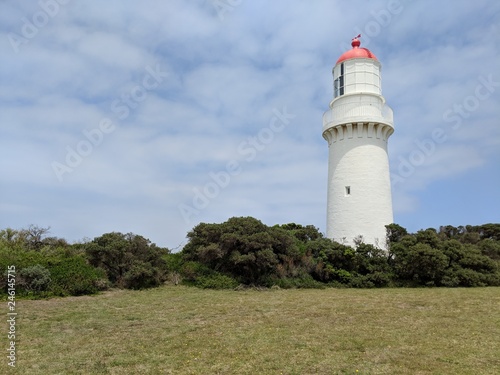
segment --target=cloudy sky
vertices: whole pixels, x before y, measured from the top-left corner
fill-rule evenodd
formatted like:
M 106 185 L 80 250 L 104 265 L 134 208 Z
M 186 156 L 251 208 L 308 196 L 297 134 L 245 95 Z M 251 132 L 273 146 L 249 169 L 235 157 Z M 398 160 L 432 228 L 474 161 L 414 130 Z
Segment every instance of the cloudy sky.
M 326 231 L 327 142 L 321 137 L 322 115 L 333 96 L 331 70 L 338 57 L 350 46 L 350 39 L 361 32 L 362 47 L 368 47 L 382 63 L 383 94 L 395 113 L 395 131 L 389 143 L 395 221 L 412 231 L 442 225 L 481 224 L 500 220 L 500 2 L 493 0 L 414 1 L 406 0 L 343 1 L 337 0 L 193 0 L 145 1 L 51 0 L 31 1 L 1 0 L 0 5 L 0 194 L 0 228 L 22 228 L 32 224 L 51 227 L 51 234 L 75 242 L 111 231 L 134 232 L 172 249 L 186 242 L 185 234 L 199 222 L 222 222 L 233 216 L 253 216 L 270 225 L 292 222 L 314 225 Z

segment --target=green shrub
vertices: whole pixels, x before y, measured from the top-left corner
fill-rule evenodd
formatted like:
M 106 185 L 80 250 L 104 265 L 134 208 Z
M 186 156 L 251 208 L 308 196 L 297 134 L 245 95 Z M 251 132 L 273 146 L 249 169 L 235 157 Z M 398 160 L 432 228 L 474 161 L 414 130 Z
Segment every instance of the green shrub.
M 259 283 L 260 279 L 271 274 L 276 274 L 278 265 L 286 263 L 286 267 L 282 267 L 281 271 L 294 271 L 302 256 L 296 244 L 296 240 L 289 231 L 278 227 L 269 227 L 257 219 L 249 217 L 234 217 L 221 224 L 214 224 L 200 223 L 187 235 L 189 241 L 183 249 L 182 253 L 185 260 L 199 262 L 216 271 L 233 276 L 243 283 L 255 285 Z
M 364 275 L 354 275 L 349 281 L 348 286 L 354 288 L 374 288 L 375 284 Z
M 21 250 L 19 251 L 7 248 L 2 248 L 4 249 L 0 249 L 0 265 L 4 271 L 9 265 L 15 265 L 17 270 L 34 266 L 38 264 L 44 267 L 47 267 L 48 261 L 50 258 L 37 251 L 25 251 Z
M 374 272 L 369 274 L 365 275 L 366 279 L 374 284 L 375 287 L 386 287 L 391 285 L 392 277 L 392 275 L 388 273 L 382 272 Z
M 457 271 L 456 275 L 460 281 L 460 286 L 473 287 L 480 287 L 488 285 L 488 277 L 483 274 L 473 270 L 464 268 Z
M 123 288 L 138 289 L 157 286 L 167 279 L 167 263 L 163 257 L 168 253 L 168 249 L 160 248 L 144 237 L 130 233 L 126 234 L 111 232 L 103 235 L 84 245 L 85 252 L 91 265 L 98 268 L 105 270 L 107 277 L 113 286 Z
M 17 282 L 20 287 L 29 292 L 39 292 L 47 290 L 51 281 L 50 272 L 48 269 L 39 264 L 21 269 L 18 273 L 18 277 Z
M 138 261 L 132 265 L 124 275 L 123 279 L 125 288 L 132 289 L 141 289 L 155 287 L 159 286 L 165 279 L 165 274 L 164 270 L 151 266 L 151 264 L 144 262 Z
M 165 260 L 167 269 L 171 272 L 181 272 L 182 264 L 183 266 L 183 261 L 182 254 L 180 253 L 170 253 L 164 255 L 163 258 Z
M 214 271 L 207 266 L 200 263 L 196 261 L 187 261 L 182 265 L 180 269 L 180 273 L 183 279 L 183 282 L 187 284 L 191 284 L 195 282 L 198 278 L 203 277 L 211 275 Z
M 351 280 L 353 276 L 350 272 L 344 269 L 334 269 L 333 276 L 334 274 L 333 279 L 338 281 L 342 283 L 348 284 Z
M 76 257 L 67 258 L 58 262 L 50 268 L 52 280 L 51 285 L 51 290 L 57 295 L 80 295 L 93 294 L 99 291 L 107 288 L 106 275 L 104 271 L 93 267 L 87 264 L 83 258 L 74 256 Z
M 228 276 L 219 273 L 215 273 L 208 276 L 202 276 L 197 278 L 194 284 L 196 286 L 203 289 L 232 289 L 236 288 L 239 284 L 236 280 Z
M 441 281 L 441 285 L 445 287 L 456 287 L 460 286 L 460 279 L 456 273 L 456 270 L 448 269 L 450 270 L 447 270 Z

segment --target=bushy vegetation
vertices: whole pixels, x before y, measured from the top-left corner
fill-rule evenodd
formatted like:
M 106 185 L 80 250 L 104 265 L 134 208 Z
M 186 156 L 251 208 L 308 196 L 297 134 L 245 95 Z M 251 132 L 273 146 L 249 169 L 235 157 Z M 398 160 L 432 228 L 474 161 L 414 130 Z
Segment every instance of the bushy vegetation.
M 77 256 L 62 259 L 54 263 L 49 270 L 53 281 L 53 283 L 50 289 L 54 294 L 63 296 L 68 295 L 80 295 L 93 294 L 101 290 L 107 289 L 108 283 L 104 272 L 89 265 L 84 258 Z
M 137 289 L 158 286 L 166 280 L 168 271 L 167 264 L 163 257 L 170 252 L 166 249 L 158 247 L 145 238 L 133 234 L 107 233 L 88 242 L 70 245 L 63 239 L 46 236 L 50 229 L 31 226 L 27 229 L 15 230 L 10 228 L 0 231 L 0 269 L 4 270 L 0 275 L 2 286 L 0 293 L 6 293 L 6 271 L 8 266 L 16 265 L 16 295 L 20 297 L 43 297 L 93 294 L 111 287 Z
M 125 234 L 113 232 L 105 234 L 84 245 L 83 247 L 88 258 L 89 263 L 95 267 L 104 270 L 112 286 L 122 288 L 135 289 L 139 289 L 158 286 L 166 280 L 167 274 L 166 261 L 161 257 L 169 252 L 167 249 L 160 248 L 143 237 L 129 233 Z
M 314 226 L 304 226 L 292 223 L 270 227 L 251 217 L 241 218 L 232 218 L 221 224 L 198 224 L 188 235 L 189 241 L 181 253 L 187 267 L 183 273 L 191 283 L 196 284 L 196 280 L 206 278 L 210 271 L 220 273 L 245 285 L 290 287 L 320 288 L 325 286 L 367 288 L 393 286 L 489 286 L 500 285 L 500 224 L 489 224 L 478 226 L 454 227 L 448 226 L 438 229 L 426 229 L 410 235 L 405 228 L 395 224 L 387 225 L 388 252 L 359 241 L 354 248 L 325 238 Z
M 247 284 L 259 284 L 268 277 L 275 275 L 282 277 L 292 274 L 300 262 L 301 254 L 292 237 L 287 231 L 279 227 L 268 227 L 258 220 L 253 218 L 232 218 L 222 224 L 200 224 L 188 233 L 189 242 L 184 248 L 182 253 L 185 260 L 198 262 L 215 271 L 232 276 L 242 283 Z
M 449 226 L 441 227 L 438 232 L 434 229 L 421 230 L 414 234 L 408 234 L 405 229 L 395 224 L 388 226 L 389 234 L 398 233 L 391 239 L 389 261 L 394 271 L 396 281 L 403 285 L 418 285 L 455 287 L 460 286 L 500 286 L 500 240 L 500 224 L 488 224 L 480 226 L 455 227 Z
M 387 225 L 388 252 L 359 241 L 352 247 L 325 238 L 315 227 L 295 224 L 268 226 L 252 217 L 234 217 L 223 223 L 217 224 L 200 223 L 187 234 L 188 242 L 180 253 L 170 253 L 168 249 L 157 246 L 144 237 L 130 233 L 107 233 L 88 241 L 70 245 L 63 239 L 47 236 L 49 229 L 35 226 L 20 230 L 7 229 L 0 231 L 0 268 L 5 271 L 9 265 L 16 265 L 17 296 L 41 297 L 91 294 L 111 287 L 135 289 L 155 287 L 167 282 L 177 285 L 181 283 L 202 288 L 223 289 L 242 287 L 314 288 L 337 287 L 350 287 L 354 288 L 439 286 L 454 287 L 500 286 L 500 224 L 458 227 L 447 226 L 410 233 L 404 228 L 396 224 Z M 6 285 L 6 275 L 3 271 L 0 275 L 2 285 Z

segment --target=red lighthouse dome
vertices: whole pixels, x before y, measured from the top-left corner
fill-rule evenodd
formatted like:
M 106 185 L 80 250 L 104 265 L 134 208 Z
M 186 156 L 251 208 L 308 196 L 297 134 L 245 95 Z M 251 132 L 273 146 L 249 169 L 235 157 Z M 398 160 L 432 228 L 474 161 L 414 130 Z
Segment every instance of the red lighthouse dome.
M 360 35 L 359 36 L 353 39 L 351 44 L 353 48 L 352 49 L 347 51 L 340 56 L 336 63 L 337 64 L 346 60 L 356 58 L 368 58 L 373 59 L 378 61 L 375 55 L 370 51 L 366 48 L 360 48 L 360 40 L 358 39 Z

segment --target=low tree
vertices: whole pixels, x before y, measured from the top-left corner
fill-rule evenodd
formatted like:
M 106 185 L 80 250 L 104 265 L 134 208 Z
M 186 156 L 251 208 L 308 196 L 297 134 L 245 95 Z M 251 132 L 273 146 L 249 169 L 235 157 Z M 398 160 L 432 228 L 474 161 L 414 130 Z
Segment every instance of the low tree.
M 348 283 L 356 270 L 356 255 L 355 250 L 348 246 L 338 243 L 327 238 L 322 238 L 308 243 L 307 249 L 311 254 L 315 261 L 315 265 L 311 275 L 317 280 L 324 282 L 331 282 Z
M 488 239 L 483 239 L 478 245 L 478 247 L 482 253 L 483 254 L 494 260 L 498 262 L 500 262 L 500 241 L 496 241 L 490 238 L 486 238 Z
M 33 250 L 39 250 L 43 245 L 43 240 L 46 235 L 50 232 L 50 227 L 46 227 L 46 228 L 31 224 L 28 228 L 24 230 L 24 236 L 28 249 Z
M 388 245 L 400 242 L 401 239 L 408 234 L 407 230 L 403 227 L 397 224 L 393 223 L 392 224 L 386 225 L 386 233 L 387 241 Z
M 355 266 L 356 273 L 361 277 L 358 277 L 361 286 L 370 287 L 381 287 L 388 286 L 391 282 L 392 276 L 392 272 L 389 264 L 388 255 L 384 250 L 377 248 L 370 244 L 361 243 L 355 250 Z
M 188 235 L 189 241 L 182 251 L 185 260 L 199 262 L 218 272 L 233 276 L 243 283 L 252 284 L 259 284 L 268 277 L 278 275 L 278 265 L 288 264 L 288 267 L 300 262 L 301 254 L 297 247 L 293 238 L 286 230 L 277 226 L 269 227 L 258 220 L 250 217 L 234 217 L 221 224 L 210 224 L 202 223 L 196 226 Z
M 432 248 L 429 244 L 425 243 L 418 243 L 407 248 L 402 246 L 397 248 L 395 252 L 395 256 L 393 265 L 395 274 L 401 280 L 413 283 L 417 285 L 437 286 L 441 284 L 441 281 L 449 264 L 449 259 L 442 251 Z
M 304 226 L 300 224 L 292 223 L 287 223 L 289 224 L 279 225 L 275 226 L 285 230 L 292 234 L 298 240 L 304 243 L 322 238 L 323 238 L 323 234 L 317 228 L 312 225 L 308 225 Z
M 168 249 L 158 247 L 147 239 L 141 236 L 130 233 L 126 234 L 111 232 L 103 235 L 84 245 L 85 251 L 91 265 L 103 269 L 106 273 L 109 280 L 113 286 L 125 288 L 137 289 L 158 286 L 167 279 L 167 264 L 162 255 L 168 254 Z

